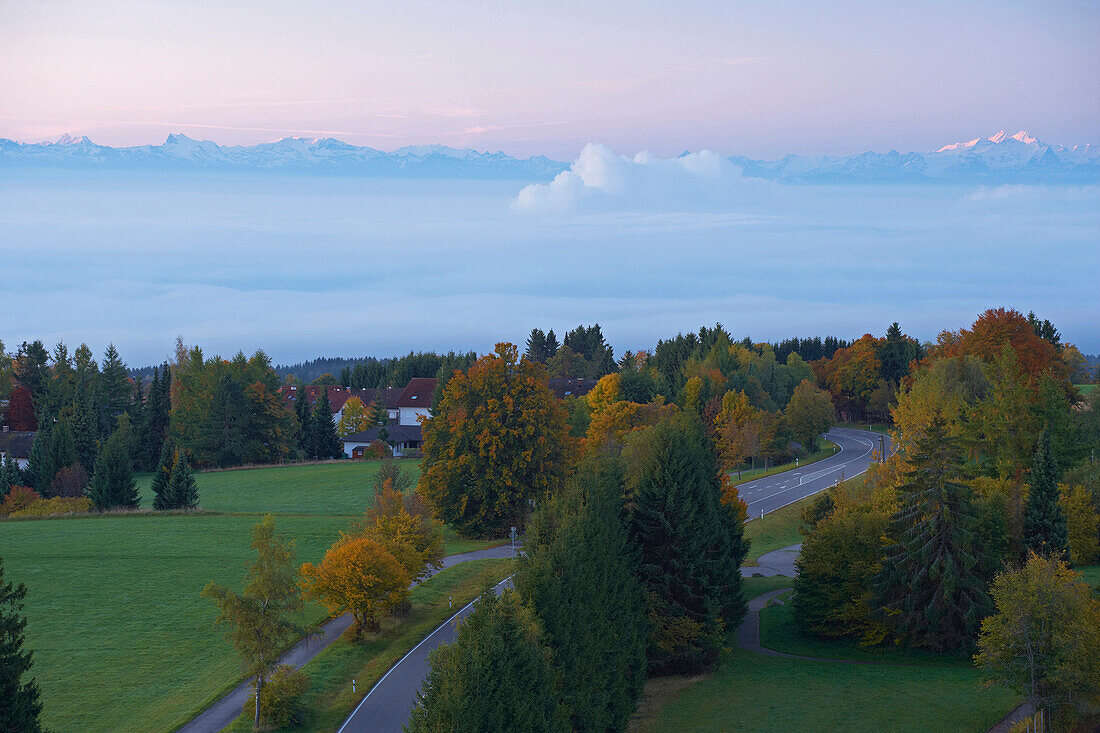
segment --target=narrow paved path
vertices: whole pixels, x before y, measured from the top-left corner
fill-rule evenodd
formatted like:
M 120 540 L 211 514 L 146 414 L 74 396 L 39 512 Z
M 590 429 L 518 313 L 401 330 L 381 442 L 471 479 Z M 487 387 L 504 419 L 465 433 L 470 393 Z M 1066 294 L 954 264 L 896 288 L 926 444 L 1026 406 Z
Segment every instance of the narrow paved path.
M 758 565 L 754 567 L 741 567 L 742 577 L 768 577 L 781 575 L 793 578 L 798 574 L 795 564 L 799 556 L 802 543 L 790 546 L 761 555 L 757 560 Z
M 821 461 L 766 477 L 738 484 L 739 495 L 747 503 L 749 521 L 828 488 L 842 480 L 848 480 L 864 473 L 870 465 L 875 452 L 885 448 L 887 455 L 891 452 L 892 446 L 889 436 L 864 430 L 845 428 L 833 428 L 825 436 L 840 447 L 839 452 Z
M 243 682 L 226 695 L 214 703 L 186 725 L 179 729 L 180 733 L 214 733 L 230 725 L 240 714 L 248 698 L 251 686 L 251 679 Z M 300 668 L 310 661 L 340 637 L 351 624 L 351 615 L 346 614 L 326 622 L 320 627 L 317 635 L 303 640 L 295 645 L 279 662 Z M 505 544 L 496 547 L 444 557 L 443 569 L 473 560 L 510 558 L 512 554 L 511 545 Z

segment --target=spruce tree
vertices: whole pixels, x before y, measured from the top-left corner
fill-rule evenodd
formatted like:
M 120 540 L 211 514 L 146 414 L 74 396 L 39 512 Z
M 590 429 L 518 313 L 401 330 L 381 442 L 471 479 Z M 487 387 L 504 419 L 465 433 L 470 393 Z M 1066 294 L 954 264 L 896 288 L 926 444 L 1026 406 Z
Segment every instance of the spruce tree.
M 163 446 L 166 440 L 170 416 L 170 371 L 166 362 L 161 368 L 154 368 L 154 374 L 146 400 L 141 433 L 139 462 L 144 470 L 152 470 L 158 466 Z
M 27 469 L 27 478 L 29 485 L 41 495 L 48 494 L 52 480 L 58 468 L 54 466 L 51 449 L 53 426 L 53 421 L 51 417 L 44 413 L 39 415 L 39 425 L 32 442 Z
M 307 398 L 308 392 L 304 385 L 298 385 L 296 392 L 295 414 L 298 420 L 298 446 L 305 453 L 307 457 L 311 457 L 312 411 Z
M 724 645 L 724 629 L 738 627 L 747 610 L 742 595 L 740 566 L 748 550 L 739 516 L 721 502 L 717 459 L 698 421 L 681 414 L 639 434 L 624 453 L 630 463 L 627 486 L 631 504 L 629 532 L 639 558 L 639 575 L 646 593 L 651 629 L 648 654 L 651 671 L 664 674 L 702 670 L 716 661 Z
M 622 472 L 618 462 L 605 458 L 584 464 L 564 491 L 544 504 L 534 517 L 526 543 L 526 555 L 520 559 L 515 578 L 517 590 L 542 624 L 558 675 L 562 707 L 572 730 L 612 731 L 625 729 L 646 679 L 646 620 L 642 588 L 635 572 L 637 561 L 623 522 Z
M 95 465 L 95 470 L 87 492 L 97 509 L 102 510 L 117 508 L 132 508 L 138 505 L 139 499 L 132 473 L 132 460 L 126 446 L 124 437 L 117 431 L 106 442 Z
M 1058 469 L 1055 460 L 1049 431 L 1044 429 L 1040 436 L 1033 460 L 1029 481 L 1029 490 L 1024 519 L 1024 547 L 1038 554 L 1047 554 L 1063 557 L 1068 549 L 1068 535 L 1067 520 L 1059 502 L 1060 495 L 1057 483 L 1059 478 Z
M 370 421 L 373 426 L 383 426 L 387 424 L 389 420 L 389 414 L 384 402 L 382 391 L 383 388 L 379 388 L 374 401 L 371 406 Z
M 971 645 L 990 604 L 986 591 L 987 579 L 979 574 L 984 562 L 976 542 L 976 521 L 967 488 L 957 481 L 964 458 L 957 440 L 948 434 L 946 419 L 937 408 L 926 430 L 917 438 L 909 459 L 911 466 L 899 490 L 899 509 L 891 518 L 888 534 L 894 544 L 889 546 L 875 584 L 876 599 L 889 628 L 910 646 L 926 647 L 935 651 L 948 651 Z
M 98 381 L 99 397 L 101 416 L 101 435 L 109 435 L 115 427 L 118 415 L 126 411 L 130 403 L 131 391 L 126 367 L 113 344 L 109 344 L 105 352 L 102 368 Z
M 23 651 L 24 635 L 26 619 L 22 612 L 26 593 L 25 585 L 21 583 L 17 586 L 4 582 L 3 558 L 0 558 L 0 731 L 18 731 L 22 733 L 39 733 L 42 729 L 38 719 L 42 706 L 39 700 L 40 691 L 34 678 L 23 680 L 33 663 L 32 651 Z
M 55 475 L 58 470 L 74 465 L 78 460 L 75 442 L 68 418 L 63 417 L 55 425 L 51 434 L 50 449 L 50 461 Z M 48 483 L 47 487 L 52 494 L 52 487 Z M 54 476 L 50 476 L 50 484 L 52 483 Z
M 567 730 L 558 712 L 554 672 L 548 651 L 542 643 L 539 626 L 531 611 L 522 604 L 514 591 L 507 591 L 499 598 L 487 587 L 476 603 L 474 610 L 461 625 L 455 643 L 441 646 L 430 654 L 431 665 L 422 689 L 419 693 L 406 730 L 415 733 L 442 731 L 518 731 L 541 733 Z
M 177 452 L 170 479 L 168 492 L 171 497 L 174 509 L 192 509 L 197 506 L 198 502 L 197 486 L 186 454 Z
M 318 397 L 314 404 L 311 423 L 311 456 L 318 459 L 337 458 L 343 455 L 343 445 L 337 433 L 336 425 L 333 420 L 327 388 L 321 387 Z
M 22 485 L 23 479 L 22 473 L 15 460 L 6 455 L 0 461 L 0 502 L 4 499 L 13 485 Z
M 152 482 L 151 489 L 154 496 L 152 509 L 160 511 L 167 510 L 174 508 L 172 495 L 170 491 L 170 484 L 176 453 L 170 440 L 166 440 L 163 445 L 158 465 L 155 470 L 155 474 Z
M 86 471 L 94 467 L 97 452 L 98 432 L 98 426 L 93 398 L 82 382 L 78 380 L 75 387 L 71 425 L 77 459 Z

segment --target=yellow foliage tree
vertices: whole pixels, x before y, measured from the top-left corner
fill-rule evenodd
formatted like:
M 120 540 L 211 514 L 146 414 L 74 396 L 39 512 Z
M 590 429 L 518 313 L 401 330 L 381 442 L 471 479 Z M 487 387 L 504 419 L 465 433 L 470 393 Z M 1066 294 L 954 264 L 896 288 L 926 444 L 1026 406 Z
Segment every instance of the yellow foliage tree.
M 358 633 L 376 631 L 380 628 L 379 617 L 404 603 L 408 596 L 410 580 L 405 568 L 379 540 L 363 535 L 343 536 L 327 551 L 319 567 L 306 562 L 301 568 L 301 585 L 306 596 L 325 604 L 333 616 L 346 612 L 352 613 Z
M 621 447 L 625 442 L 626 435 L 637 429 L 651 426 L 677 411 L 677 406 L 663 404 L 663 399 L 659 398 L 653 402 L 646 404 L 640 404 L 624 401 L 619 401 L 608 406 L 592 418 L 584 442 L 585 451 L 589 453 Z
M 405 569 L 410 580 L 415 582 L 429 575 L 432 570 L 441 568 L 444 551 L 442 524 L 430 515 L 426 506 L 394 489 L 392 479 L 386 478 L 375 496 L 374 503 L 368 511 L 363 534 L 379 541 L 397 560 Z
M 621 400 L 621 376 L 616 372 L 602 377 L 585 397 L 591 410 L 593 416 L 601 412 L 611 405 Z
M 1082 486 L 1072 486 L 1060 485 L 1060 503 L 1067 521 L 1069 552 L 1072 563 L 1077 566 L 1086 566 L 1095 564 L 1100 556 L 1100 547 L 1098 547 L 1098 532 L 1100 521 L 1088 491 Z
M 344 404 L 337 426 L 337 432 L 340 437 L 345 437 L 352 434 L 369 429 L 371 425 L 371 420 L 366 406 L 358 397 L 352 396 Z
M 715 419 L 718 449 L 723 468 L 731 471 L 751 456 L 758 456 L 763 446 L 765 425 L 760 411 L 752 406 L 746 394 L 742 391 L 730 391 L 723 394 L 721 410 Z

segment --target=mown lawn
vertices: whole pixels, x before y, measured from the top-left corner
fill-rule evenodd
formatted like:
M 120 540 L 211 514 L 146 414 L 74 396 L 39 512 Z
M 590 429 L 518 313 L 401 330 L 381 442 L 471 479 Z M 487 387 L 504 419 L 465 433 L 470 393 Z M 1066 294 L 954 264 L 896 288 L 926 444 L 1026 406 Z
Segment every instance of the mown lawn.
M 728 639 L 731 650 L 714 673 L 693 678 L 673 678 L 650 683 L 646 696 L 664 689 L 669 692 L 643 716 L 636 719 L 631 728 L 637 731 L 774 731 L 778 730 L 985 731 L 1019 703 L 1015 696 L 1006 690 L 981 687 L 977 672 L 958 657 L 944 660 L 945 666 L 932 666 L 930 661 L 912 665 L 914 657 L 905 652 L 875 656 L 876 661 L 902 661 L 906 666 L 878 666 L 785 659 L 754 654 L 737 648 L 732 633 Z M 782 608 L 765 610 L 762 620 L 771 624 L 761 635 L 766 645 L 791 636 L 790 630 L 776 628 L 790 620 Z M 752 597 L 790 580 L 769 578 L 746 580 L 746 596 Z M 798 651 L 824 652 L 826 647 L 807 644 Z M 857 648 L 849 652 L 855 657 L 865 652 Z
M 295 538 L 299 562 L 317 562 L 341 531 L 349 530 L 363 513 L 378 463 L 342 463 L 206 473 L 197 475 L 202 505 L 212 512 L 184 515 L 135 514 L 64 519 L 0 522 L 0 557 L 4 557 L 5 581 L 26 582 L 27 647 L 35 651 L 33 672 L 43 690 L 43 723 L 53 731 L 169 730 L 187 720 L 243 677 L 235 654 L 213 625 L 214 605 L 198 595 L 210 580 L 239 588 L 254 553 L 249 546 L 252 526 L 268 511 L 274 511 L 278 530 Z M 494 543 L 462 540 L 448 532 L 447 553 L 464 552 Z M 312 606 L 305 615 L 309 622 L 322 620 L 324 610 Z M 415 471 L 414 462 L 401 463 Z

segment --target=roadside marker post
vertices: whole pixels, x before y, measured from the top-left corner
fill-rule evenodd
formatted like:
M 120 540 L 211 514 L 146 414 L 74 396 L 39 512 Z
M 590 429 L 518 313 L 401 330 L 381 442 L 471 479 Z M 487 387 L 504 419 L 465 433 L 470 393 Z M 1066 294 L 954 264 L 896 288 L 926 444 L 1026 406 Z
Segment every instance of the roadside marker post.
M 511 549 L 512 559 L 515 559 L 515 547 L 516 531 L 516 527 L 512 526 L 510 529 Z

